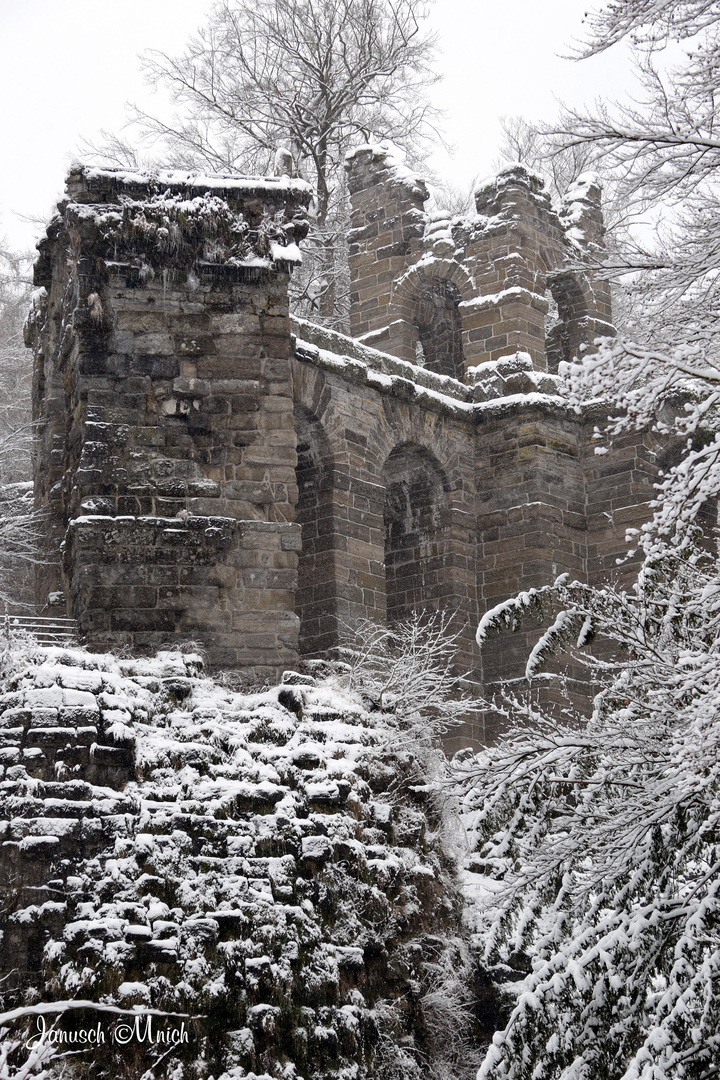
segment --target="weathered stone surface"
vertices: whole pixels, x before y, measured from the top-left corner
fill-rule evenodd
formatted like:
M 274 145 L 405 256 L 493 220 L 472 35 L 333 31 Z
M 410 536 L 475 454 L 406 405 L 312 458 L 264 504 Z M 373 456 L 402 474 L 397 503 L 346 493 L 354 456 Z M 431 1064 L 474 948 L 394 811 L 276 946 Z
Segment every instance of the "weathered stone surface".
M 604 232 L 598 184 L 588 178 L 578 181 L 556 209 L 543 190 L 543 181 L 519 165 L 510 166 L 475 193 L 476 215 L 455 218 L 429 217 L 422 208 L 429 195 L 423 181 L 401 166 L 386 148 L 368 146 L 356 150 L 347 161 L 348 183 L 353 202 L 350 256 L 352 302 L 350 322 L 352 335 L 413 363 L 419 356 L 431 371 L 462 379 L 467 368 L 508 357 L 519 350 L 529 355 L 536 370 L 556 371 L 560 360 L 569 360 L 599 336 L 613 333 L 609 284 L 581 266 L 601 247 Z
M 290 180 L 222 181 L 167 174 L 153 178 L 87 168 L 69 174 L 68 194 L 41 247 L 35 279 L 48 293 L 35 312 L 33 334 L 36 345 L 35 413 L 42 430 L 36 464 L 36 499 L 50 514 L 49 552 L 65 547 L 64 568 L 43 567 L 38 578 L 39 601 L 62 585 L 87 642 L 98 647 L 156 648 L 171 635 L 202 637 L 213 660 L 242 668 L 261 651 L 264 666 L 279 673 L 296 655 L 296 629 L 288 621 L 295 568 L 286 555 L 300 545 L 291 539 L 296 458 L 290 383 L 286 245 L 305 236 L 307 186 Z M 237 580 L 248 550 L 264 549 L 267 570 L 285 573 L 259 596 Z M 243 613 L 269 613 L 264 637 L 245 631 Z M 207 636 L 205 610 L 217 610 L 217 633 Z M 204 567 L 214 570 L 213 578 L 190 580 L 186 572 Z M 267 530 L 258 541 L 252 530 L 266 522 Z M 276 523 L 286 524 L 282 549 Z M 286 608 L 276 631 L 274 611 Z

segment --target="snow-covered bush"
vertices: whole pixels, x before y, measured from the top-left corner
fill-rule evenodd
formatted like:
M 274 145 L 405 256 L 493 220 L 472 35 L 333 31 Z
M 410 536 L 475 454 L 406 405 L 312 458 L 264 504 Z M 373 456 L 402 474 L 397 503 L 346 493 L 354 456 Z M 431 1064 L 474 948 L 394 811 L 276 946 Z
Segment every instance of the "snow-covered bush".
M 348 662 L 349 687 L 360 691 L 370 705 L 381 713 L 396 745 L 401 741 L 408 745 L 438 748 L 440 737 L 467 714 L 469 701 L 462 691 L 462 677 L 455 668 L 459 631 L 451 629 L 452 617 L 445 612 L 418 611 L 390 627 L 364 619 L 353 627 L 349 645 L 342 651 Z
M 8 1027 L 0 1027 L 0 1080 L 49 1080 L 50 1075 L 48 1067 L 57 1054 L 57 1048 L 51 1041 L 33 1046 L 28 1054 L 21 1038 L 12 1035 Z
M 662 474 L 652 509 L 653 517 L 634 540 L 649 554 L 662 555 L 667 544 L 689 546 L 698 538 L 694 528 L 699 515 L 706 514 L 720 491 L 720 359 L 716 344 L 703 334 L 703 339 L 670 348 L 645 347 L 623 339 L 600 341 L 598 351 L 564 367 L 570 404 L 581 408 L 594 401 L 612 402 L 612 414 L 603 432 L 608 439 L 627 430 L 642 428 L 654 430 L 676 461 Z
M 627 541 L 645 554 L 637 586 L 625 592 L 563 581 L 501 605 L 485 617 L 478 636 L 514 624 L 531 607 L 552 615 L 552 624 L 527 660 L 528 687 L 550 654 L 573 647 L 598 690 L 590 716 L 551 717 L 531 693 L 504 703 L 512 729 L 468 767 L 468 807 L 477 847 L 472 867 L 487 877 L 484 942 L 487 962 L 504 960 L 528 971 L 505 1029 L 497 1034 L 478 1076 L 483 1080 L 705 1080 L 720 1076 L 720 563 L 717 547 L 717 501 L 720 491 L 720 376 L 718 310 L 717 96 L 720 25 L 718 6 L 699 0 L 610 0 L 586 18 L 586 57 L 627 38 L 636 46 L 644 98 L 564 117 L 565 145 L 590 150 L 615 179 L 631 225 L 653 207 L 661 223 L 651 251 L 616 252 L 606 268 L 638 271 L 631 280 L 635 340 L 610 340 L 564 369 L 571 406 L 610 408 L 606 437 L 631 429 L 654 429 L 663 468 L 649 524 Z
M 22 327 L 29 302 L 30 290 L 27 282 L 28 260 L 4 250 L 0 244 L 0 615 L 6 607 L 29 600 L 32 565 L 38 558 L 42 521 L 33 508 L 32 486 L 30 482 L 33 429 L 31 414 L 32 356 L 23 344 Z
M 592 588 L 566 578 L 503 603 L 483 617 L 477 641 L 493 630 L 514 628 L 529 610 L 552 615 L 550 625 L 527 659 L 528 688 L 550 656 L 569 648 L 598 692 L 589 719 L 567 710 L 564 724 L 529 694 L 507 698 L 503 706 L 511 730 L 468 769 L 473 786 L 468 797 L 477 848 L 475 867 L 493 880 L 494 922 L 484 937 L 487 963 L 512 960 L 529 970 L 506 1030 L 499 1032 L 479 1074 L 481 1080 L 707 1080 L 720 1073 L 720 907 L 720 833 L 720 585 L 715 502 L 720 492 L 719 376 L 712 349 L 700 343 L 664 350 L 619 341 L 603 343 L 598 352 L 566 368 L 571 401 L 579 407 L 598 399 L 612 402 L 606 436 L 643 426 L 674 442 L 675 464 L 660 478 L 651 521 L 627 542 L 641 545 L 646 557 L 634 589 Z
M 31 481 L 0 485 L 0 614 L 7 610 L 14 612 L 28 608 L 34 600 L 33 577 L 35 566 L 41 558 L 41 547 L 44 524 L 43 514 L 35 509 L 33 499 L 33 485 Z M 0 445 L 0 470 L 2 466 L 3 449 Z

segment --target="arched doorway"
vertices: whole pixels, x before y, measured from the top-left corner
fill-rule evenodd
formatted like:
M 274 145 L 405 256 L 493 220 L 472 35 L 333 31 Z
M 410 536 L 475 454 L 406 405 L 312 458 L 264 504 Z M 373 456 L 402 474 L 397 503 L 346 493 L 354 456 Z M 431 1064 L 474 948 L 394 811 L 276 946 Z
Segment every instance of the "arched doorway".
M 465 372 L 462 337 L 462 324 L 459 306 L 461 296 L 458 289 L 451 281 L 442 280 L 435 283 L 416 300 L 414 314 L 414 324 L 418 334 L 416 352 L 418 361 L 433 372 L 460 380 L 464 380 Z
M 445 509 L 447 484 L 438 462 L 426 448 L 414 443 L 407 443 L 394 448 L 383 466 L 383 479 L 385 487 L 384 516 L 387 617 L 389 622 L 396 622 L 423 608 L 437 609 L 444 594 L 443 582 Z
M 559 362 L 571 362 L 581 351 L 581 347 L 588 344 L 589 311 L 587 295 L 581 279 L 577 274 L 570 272 L 551 274 L 548 283 L 549 287 L 545 295 L 550 305 L 546 319 L 546 352 L 548 372 L 557 373 Z
M 296 475 L 298 490 L 296 521 L 301 526 L 302 546 L 298 558 L 298 580 L 295 602 L 295 611 L 300 620 L 299 650 L 301 655 L 314 655 L 337 645 L 338 637 L 333 533 L 332 462 L 328 439 L 320 421 L 300 405 L 294 408 L 294 421 L 297 438 L 297 458 Z

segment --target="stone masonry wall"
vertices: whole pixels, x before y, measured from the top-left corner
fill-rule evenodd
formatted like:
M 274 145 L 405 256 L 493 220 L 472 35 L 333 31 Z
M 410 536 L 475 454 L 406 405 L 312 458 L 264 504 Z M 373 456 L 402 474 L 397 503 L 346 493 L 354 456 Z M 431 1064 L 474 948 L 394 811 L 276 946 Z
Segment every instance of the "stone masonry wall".
M 314 477 L 322 485 L 320 513 L 303 516 L 299 574 L 308 583 L 298 596 L 302 654 L 311 656 L 344 642 L 345 628 L 358 618 L 393 619 L 424 609 L 448 611 L 460 633 L 457 666 L 491 698 L 503 680 L 522 680 L 528 654 L 541 630 L 531 619 L 521 632 L 491 636 L 480 654 L 473 639 L 479 620 L 489 608 L 524 589 L 551 583 L 563 572 L 592 583 L 629 580 L 636 564 L 627 560 L 626 529 L 644 523 L 657 469 L 653 447 L 647 437 L 628 434 L 598 456 L 595 427 L 603 421 L 599 412 L 582 416 L 567 408 L 557 395 L 526 392 L 479 402 L 471 400 L 474 388 L 385 355 L 333 332 L 297 322 L 292 372 L 296 407 L 306 417 L 303 432 L 312 424 L 315 453 Z M 492 716 L 473 719 L 448 746 L 491 740 L 496 730 Z M 587 691 L 580 672 L 570 669 L 570 689 L 580 705 Z
M 299 534 L 295 524 L 196 516 L 186 519 L 154 517 L 78 518 L 69 524 L 66 559 L 76 605 L 83 613 L 81 622 L 85 635 L 102 651 L 125 645 L 145 653 L 158 647 L 158 641 L 196 640 L 202 643 L 214 667 L 253 670 L 258 681 L 265 681 L 297 661 L 297 619 L 293 611 Z

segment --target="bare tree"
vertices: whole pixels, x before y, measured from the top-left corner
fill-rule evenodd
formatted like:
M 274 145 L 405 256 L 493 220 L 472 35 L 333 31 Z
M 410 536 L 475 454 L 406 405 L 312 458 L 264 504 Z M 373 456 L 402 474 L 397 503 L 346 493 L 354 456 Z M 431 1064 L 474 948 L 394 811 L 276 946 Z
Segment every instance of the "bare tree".
M 23 344 L 22 329 L 30 292 L 29 262 L 27 258 L 0 247 L 0 606 L 14 605 L 28 601 L 32 568 L 38 557 L 41 523 L 33 507 L 31 468 L 33 429 L 31 414 L 32 361 L 30 352 Z
M 499 170 L 510 162 L 521 162 L 545 180 L 547 193 L 556 201 L 561 201 L 574 183 L 585 173 L 593 173 L 603 187 L 603 215 L 605 228 L 602 256 L 597 266 L 610 281 L 613 297 L 613 320 L 616 327 L 624 332 L 636 333 L 639 326 L 643 324 L 643 299 L 637 280 L 624 280 L 629 264 L 647 266 L 652 259 L 646 250 L 640 248 L 632 231 L 627 228 L 627 209 L 623 192 L 619 190 L 614 173 L 607 161 L 600 159 L 592 146 L 581 142 L 569 142 L 549 125 L 535 125 L 519 115 L 501 118 L 503 137 L 495 167 Z
M 22 337 L 22 321 L 26 301 L 9 291 L 7 299 L 0 293 L 0 485 L 29 479 L 32 442 L 31 409 L 31 385 L 32 373 L 30 352 L 25 348 Z
M 475 213 L 475 191 L 478 184 L 479 177 L 477 174 L 468 184 L 457 184 L 451 181 L 431 181 L 431 201 L 429 205 L 430 212 L 450 218 L 471 214 Z
M 32 437 L 31 420 L 31 391 L 32 367 L 30 351 L 25 348 L 23 340 L 23 323 L 29 305 L 30 285 L 29 259 L 11 251 L 0 244 L 0 485 L 29 479 Z
M 144 144 L 173 164 L 214 171 L 264 173 L 292 168 L 315 188 L 315 228 L 310 236 L 313 270 L 298 299 L 315 313 L 329 317 L 346 303 L 334 287 L 339 236 L 348 234 L 347 200 L 341 181 L 345 153 L 353 142 L 388 139 L 412 154 L 432 131 L 435 112 L 427 102 L 426 88 L 437 79 L 429 67 L 434 51 L 433 39 L 422 30 L 427 8 L 426 0 L 220 0 L 207 22 L 178 57 L 155 51 L 146 55 L 144 62 L 148 82 L 168 90 L 177 108 L 173 117 L 162 118 L 135 107 L 131 119 Z M 138 155 L 121 139 L 111 138 L 102 156 L 123 164 Z
M 639 0 L 633 3 L 612 2 L 588 19 L 588 38 L 579 55 L 593 56 L 626 37 L 633 42 L 641 90 L 635 103 L 598 104 L 591 114 L 566 109 L 553 134 L 568 151 L 587 153 L 612 175 L 629 229 L 625 236 L 636 241 L 617 252 L 616 271 L 639 271 L 630 283 L 635 310 L 645 316 L 636 319 L 631 333 L 645 344 L 675 344 L 692 339 L 706 348 L 712 347 L 720 287 L 720 250 L 718 169 L 720 165 L 720 132 L 717 114 L 717 96 L 720 89 L 720 13 L 716 5 L 703 0 L 680 3 L 675 0 Z
M 592 168 L 592 152 L 590 148 L 577 147 L 567 148 L 558 137 L 554 136 L 520 116 L 506 116 L 501 118 L 502 139 L 498 155 L 493 163 L 493 168 L 498 172 L 510 163 L 520 162 L 541 176 L 546 181 L 546 189 L 552 198 L 561 198 L 582 173 Z M 468 184 L 460 185 L 447 181 L 432 183 L 432 207 L 449 217 L 474 213 L 474 193 L 480 177 L 476 176 Z

